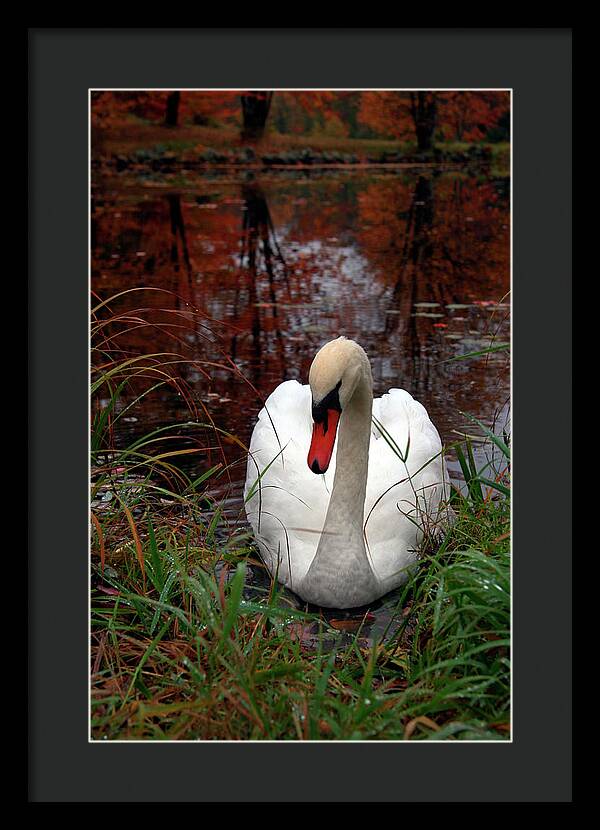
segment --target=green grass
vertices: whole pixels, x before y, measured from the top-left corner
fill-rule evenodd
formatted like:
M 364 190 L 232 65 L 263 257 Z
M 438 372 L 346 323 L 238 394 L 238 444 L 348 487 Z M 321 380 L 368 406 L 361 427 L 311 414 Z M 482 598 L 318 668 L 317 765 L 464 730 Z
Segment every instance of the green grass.
M 118 348 L 119 337 L 141 313 L 118 314 L 112 301 L 94 310 L 92 363 L 93 371 L 91 574 L 91 736 L 97 740 L 502 740 L 510 737 L 510 543 L 509 450 L 504 440 L 475 422 L 473 430 L 495 450 L 497 462 L 483 470 L 476 469 L 469 438 L 454 448 L 465 473 L 465 492 L 452 494 L 457 519 L 444 535 L 426 540 L 419 566 L 397 598 L 395 634 L 384 642 L 365 639 L 359 619 L 353 632 L 340 631 L 333 620 L 297 609 L 275 583 L 251 595 L 243 589 L 247 568 L 261 569 L 249 534 L 243 525 L 228 523 L 220 505 L 210 498 L 209 485 L 228 471 L 224 463 L 216 463 L 194 481 L 175 464 L 185 449 L 170 449 L 171 429 L 159 429 L 121 449 L 115 445 L 115 420 L 144 406 L 155 384 L 175 384 L 194 407 L 193 395 L 182 386 L 174 368 L 186 354 L 132 356 Z M 173 426 L 180 432 L 203 430 L 214 438 L 215 429 L 204 412 L 203 419 Z
M 278 603 L 276 591 L 260 602 L 241 599 L 246 557 L 253 554 L 243 537 L 221 547 L 196 545 L 171 527 L 154 528 L 151 519 L 139 524 L 145 577 L 132 540 L 105 567 L 103 584 L 119 595 L 92 592 L 92 736 L 97 739 L 367 739 L 442 738 L 501 739 L 509 734 L 509 560 L 504 509 L 489 506 L 476 517 L 462 516 L 441 547 L 427 558 L 399 601 L 399 615 L 408 608 L 405 625 L 390 642 L 366 647 L 358 632 L 350 644 L 328 653 L 323 643 L 341 635 L 322 620 L 316 646 L 303 643 L 302 630 L 314 617 Z M 217 560 L 228 562 L 233 579 L 226 581 L 215 578 L 213 567 Z

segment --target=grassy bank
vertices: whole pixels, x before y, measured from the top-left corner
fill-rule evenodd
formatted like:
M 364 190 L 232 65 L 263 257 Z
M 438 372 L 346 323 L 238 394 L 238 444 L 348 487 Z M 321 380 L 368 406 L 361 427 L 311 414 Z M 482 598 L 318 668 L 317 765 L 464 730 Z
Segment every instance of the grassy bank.
M 378 139 L 356 139 L 323 135 L 298 136 L 267 132 L 261 141 L 251 146 L 241 144 L 239 130 L 223 127 L 185 125 L 175 128 L 150 124 L 132 117 L 127 125 L 115 126 L 109 131 L 95 132 L 92 138 L 95 159 L 114 164 L 119 168 L 139 164 L 169 165 L 174 163 L 186 165 L 249 164 L 267 165 L 332 164 L 437 162 L 473 162 L 490 164 L 507 176 L 509 165 L 509 145 L 505 143 L 468 143 L 448 142 L 436 144 L 430 153 L 419 153 L 415 143 Z
M 228 474 L 227 462 L 219 460 L 194 479 L 177 464 L 185 454 L 203 451 L 226 437 L 182 382 L 176 367 L 191 358 L 182 350 L 178 319 L 161 323 L 161 331 L 173 338 L 173 350 L 133 356 L 120 344 L 132 326 L 145 326 L 144 308 L 119 313 L 112 302 L 95 304 L 92 323 L 92 354 L 91 733 L 95 740 L 229 740 L 506 739 L 510 734 L 509 622 L 510 618 L 509 495 L 509 451 L 503 441 L 474 422 L 473 433 L 455 448 L 467 482 L 463 493 L 452 497 L 457 520 L 442 538 L 426 539 L 417 571 L 397 597 L 396 620 L 392 635 L 375 643 L 362 635 L 368 612 L 340 622 L 297 606 L 274 583 L 251 593 L 244 587 L 248 571 L 262 568 L 245 526 L 228 518 L 212 494 L 214 482 Z M 122 446 L 116 439 L 121 419 L 133 416 L 162 385 L 172 386 L 189 402 L 190 422 L 157 429 Z M 498 463 L 475 471 L 470 441 L 489 441 Z
M 165 146 L 168 150 L 179 153 L 191 150 L 201 151 L 209 148 L 223 150 L 234 150 L 240 146 L 240 133 L 239 129 L 193 125 L 184 125 L 174 128 L 159 126 L 132 118 L 127 126 L 113 128 L 103 136 L 98 136 L 102 143 L 102 148 L 105 152 L 113 155 L 130 153 L 140 149 L 148 150 L 160 146 Z M 268 131 L 258 146 L 266 152 L 291 151 L 301 150 L 310 145 L 316 149 L 351 153 L 360 150 L 377 153 L 396 151 L 400 146 L 404 149 L 410 149 L 412 145 L 406 144 L 400 145 L 397 141 L 374 139 L 355 139 L 325 136 L 284 135 Z

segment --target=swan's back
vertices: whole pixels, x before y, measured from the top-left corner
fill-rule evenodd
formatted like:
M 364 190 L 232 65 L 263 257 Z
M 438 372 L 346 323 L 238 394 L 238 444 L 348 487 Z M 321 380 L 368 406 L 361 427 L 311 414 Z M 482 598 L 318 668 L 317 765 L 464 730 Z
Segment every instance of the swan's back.
M 335 473 L 335 449 L 328 471 L 323 475 L 315 475 L 308 467 L 307 456 L 312 430 L 310 387 L 293 380 L 280 384 L 269 397 L 260 413 L 251 438 L 245 489 L 246 511 L 262 556 L 271 573 L 293 590 L 306 573 L 315 554 L 325 520 Z M 442 447 L 439 435 L 423 406 L 404 390 L 393 389 L 374 401 L 365 508 L 367 551 L 376 574 L 389 590 L 404 581 L 407 567 L 414 561 L 422 534 L 415 525 L 437 520 L 441 500 L 448 495 L 448 480 L 441 453 Z M 405 462 L 399 456 L 407 452 Z M 397 445 L 396 453 L 389 443 Z
M 417 528 L 430 529 L 446 516 L 440 512 L 449 496 L 449 481 L 443 456 L 440 437 L 425 408 L 403 389 L 392 389 L 373 403 L 373 427 L 370 445 L 367 487 L 365 502 L 365 537 L 375 570 L 380 579 L 399 584 L 395 577 L 416 559 L 417 548 L 424 536 Z

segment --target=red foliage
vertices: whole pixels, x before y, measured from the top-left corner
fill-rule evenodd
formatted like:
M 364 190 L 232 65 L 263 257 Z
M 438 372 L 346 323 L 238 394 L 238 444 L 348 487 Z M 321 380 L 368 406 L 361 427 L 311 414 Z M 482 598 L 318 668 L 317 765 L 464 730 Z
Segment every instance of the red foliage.
M 106 129 L 124 124 L 131 114 L 155 123 L 164 123 L 167 99 L 171 90 L 157 90 L 155 91 L 101 91 L 93 92 L 91 110 L 92 126 Z M 225 120 L 239 117 L 240 105 L 240 93 L 229 91 L 185 91 L 181 93 L 179 107 L 179 123 L 192 120 Z
M 359 120 L 367 126 L 371 127 L 374 131 L 402 140 L 414 137 L 414 122 L 411 115 L 410 100 L 409 93 L 393 91 L 370 91 L 362 93 L 359 115 Z
M 446 139 L 454 140 L 476 141 L 481 140 L 489 129 L 497 124 L 500 117 L 509 107 L 509 93 L 500 91 L 453 91 L 438 94 L 441 102 L 440 111 L 439 126 Z
M 501 91 L 451 91 L 447 92 L 373 91 L 357 92 L 305 90 L 301 91 L 279 91 L 273 94 L 279 106 L 285 108 L 288 127 L 292 132 L 301 133 L 306 130 L 306 116 L 313 120 L 317 117 L 322 131 L 338 135 L 347 135 L 349 130 L 347 103 L 353 99 L 359 121 L 380 135 L 403 140 L 415 140 L 418 126 L 424 128 L 427 117 L 426 109 L 433 106 L 433 117 L 437 134 L 446 140 L 479 141 L 509 108 L 509 93 Z M 92 127 L 108 129 L 125 124 L 132 115 L 158 124 L 164 123 L 169 90 L 151 91 L 98 91 L 92 93 Z M 178 111 L 178 123 L 232 122 L 241 125 L 241 98 L 268 95 L 260 91 L 225 91 L 182 91 L 180 97 Z
M 509 93 L 502 91 L 451 91 L 425 93 L 430 99 L 434 98 L 437 105 L 436 126 L 446 139 L 455 140 L 477 141 L 483 138 L 487 130 L 494 126 L 502 115 L 509 107 Z M 396 91 L 374 91 L 362 93 L 359 115 L 361 122 L 379 132 L 401 140 L 415 139 L 415 122 L 412 97 L 415 93 Z

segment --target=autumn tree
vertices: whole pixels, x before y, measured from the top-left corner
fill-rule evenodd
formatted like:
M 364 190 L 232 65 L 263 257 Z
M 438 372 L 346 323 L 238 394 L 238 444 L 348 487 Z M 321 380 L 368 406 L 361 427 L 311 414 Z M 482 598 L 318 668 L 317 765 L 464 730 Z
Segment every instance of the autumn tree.
M 239 96 L 237 92 L 225 91 L 157 91 L 96 91 L 92 93 L 91 110 L 92 127 L 105 130 L 124 125 L 133 116 L 158 124 L 174 127 L 186 121 L 193 121 L 199 123 L 208 123 L 212 121 L 239 121 Z
M 441 115 L 440 122 L 441 131 L 446 139 L 462 141 L 477 141 L 483 139 L 489 130 L 496 126 L 504 114 L 509 111 L 510 101 L 508 91 L 451 91 L 439 93 Z
M 273 127 L 280 133 L 287 133 L 309 135 L 316 131 L 319 135 L 344 136 L 349 135 L 353 113 L 349 95 L 354 95 L 354 101 L 359 93 L 351 93 L 307 90 L 309 91 L 278 91 L 274 96 L 270 115 Z
M 133 93 L 129 92 L 121 93 L 110 91 L 93 90 L 91 94 L 91 128 L 102 130 L 109 130 L 122 124 L 133 111 L 139 100 L 139 93 Z
M 239 93 L 232 91 L 194 91 L 181 93 L 181 118 L 190 120 L 197 124 L 205 125 L 214 122 L 221 122 L 230 123 L 237 126 L 240 122 L 240 108 Z
M 387 91 L 385 92 L 365 92 L 362 97 L 359 119 L 379 132 L 404 140 L 416 138 L 418 151 L 427 151 L 432 148 L 434 133 L 436 126 L 437 102 L 435 92 L 407 92 Z
M 246 141 L 256 141 L 261 139 L 263 135 L 273 96 L 273 92 L 259 91 L 249 91 L 241 94 L 241 102 L 243 118 L 242 139 Z
M 481 140 L 509 109 L 509 93 L 500 91 L 403 92 L 397 91 L 366 92 L 362 95 L 359 117 L 360 121 L 383 134 L 402 140 L 416 140 L 419 151 L 426 151 L 432 148 L 435 136 L 439 132 L 446 140 L 457 140 L 474 141 Z
M 433 138 L 436 125 L 436 119 L 437 105 L 435 93 L 418 91 L 420 92 L 410 92 L 410 110 L 416 133 L 418 150 L 421 151 L 427 151 L 432 148 Z
M 177 126 L 180 98 L 181 93 L 178 91 L 174 91 L 168 95 L 166 102 L 165 123 L 166 126 L 174 127 Z

